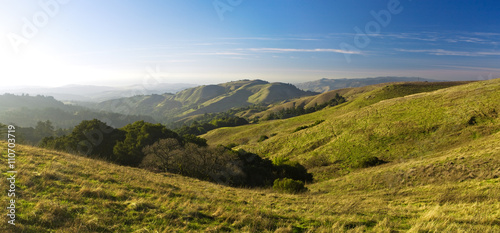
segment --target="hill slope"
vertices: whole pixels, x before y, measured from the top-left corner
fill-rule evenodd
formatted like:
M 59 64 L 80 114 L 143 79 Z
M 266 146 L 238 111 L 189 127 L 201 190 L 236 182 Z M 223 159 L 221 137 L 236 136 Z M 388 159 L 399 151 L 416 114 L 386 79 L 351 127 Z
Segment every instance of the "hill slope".
M 12 226 L 3 221 L 0 225 L 1 232 L 149 232 L 387 232 L 398 231 L 421 232 L 498 232 L 500 228 L 500 175 L 498 151 L 500 146 L 500 132 L 470 142 L 458 148 L 421 159 L 398 164 L 388 164 L 354 172 L 341 178 L 310 185 L 310 193 L 298 195 L 281 194 L 268 190 L 256 190 L 232 188 L 166 173 L 153 173 L 139 169 L 119 166 L 72 155 L 25 146 L 16 145 L 16 171 L 16 225 Z M 6 160 L 6 142 L 0 141 L 2 159 Z M 8 195 L 0 195 L 1 203 L 9 203 Z M 9 184 L 7 179 L 2 179 L 2 187 L 6 188 Z M 2 173 L 7 176 L 6 169 L 1 167 Z
M 237 127 L 216 129 L 203 136 L 213 145 L 221 144 L 238 143 L 240 148 L 259 154 L 266 155 L 272 158 L 281 157 L 299 161 L 307 164 L 318 178 L 331 178 L 347 173 L 354 168 L 363 166 L 363 162 L 374 157 L 389 162 L 405 161 L 406 159 L 426 157 L 433 153 L 456 147 L 475 139 L 490 135 L 500 130 L 500 79 L 478 82 L 432 91 L 438 84 L 428 83 L 379 85 L 349 101 L 341 105 L 313 113 L 284 120 L 277 120 Z M 267 140 L 258 142 L 262 135 L 272 136 Z M 312 126 L 313 122 L 325 120 L 318 125 Z M 431 92 L 415 94 L 426 90 Z M 297 128 L 311 126 L 302 130 Z
M 105 110 L 101 111 L 91 110 L 85 107 L 66 104 L 57 100 L 50 96 L 37 96 L 21 95 L 5 94 L 0 96 L 0 123 L 9 124 L 15 124 L 24 127 L 35 127 L 38 121 L 51 121 L 55 128 L 71 128 L 78 124 L 84 120 L 100 119 L 116 127 L 121 127 L 125 125 L 139 120 L 143 120 L 151 122 L 156 122 L 150 116 L 132 116 L 109 112 Z
M 317 95 L 304 97 L 288 101 L 284 103 L 279 103 L 271 105 L 268 110 L 252 114 L 242 115 L 250 118 L 255 117 L 264 117 L 272 112 L 276 112 L 282 109 L 291 108 L 299 106 L 306 108 L 308 108 L 323 104 L 334 98 L 338 94 L 344 97 L 348 101 L 355 100 L 359 96 L 365 93 L 373 91 L 392 84 L 398 90 L 387 90 L 385 94 L 377 94 L 378 98 L 369 98 L 357 100 L 360 104 L 367 105 L 380 101 L 380 98 L 386 99 L 405 96 L 406 95 L 423 92 L 427 92 L 449 87 L 469 83 L 467 82 L 435 82 L 431 84 L 424 82 L 394 82 L 392 83 L 384 83 L 362 87 L 352 88 L 346 88 L 325 92 Z
M 106 101 L 99 103 L 95 107 L 101 110 L 105 109 L 120 113 L 135 114 L 146 114 L 154 117 L 161 122 L 173 121 L 197 115 L 202 115 L 206 113 L 214 113 L 226 111 L 232 108 L 248 106 L 254 104 L 265 104 L 317 94 L 312 92 L 301 91 L 294 86 L 289 84 L 279 83 L 270 83 L 260 80 L 242 80 L 215 85 L 206 85 L 184 90 L 174 95 L 173 94 L 153 95 L 137 96 Z
M 500 232 L 500 120 L 498 115 L 500 98 L 500 79 L 440 88 L 427 84 L 389 84 L 356 91 L 356 95 L 347 103 L 310 114 L 283 120 L 277 120 L 239 127 L 218 129 L 204 136 L 213 144 L 239 142 L 245 150 L 260 152 L 270 157 L 286 157 L 306 163 L 315 174 L 318 182 L 307 185 L 309 192 L 297 195 L 281 194 L 268 189 L 253 189 L 233 188 L 166 173 L 154 173 L 135 168 L 124 167 L 73 155 L 20 145 L 16 145 L 16 227 L 9 225 L 5 219 L 0 225 L 0 232 L 279 232 Z M 356 163 L 369 156 L 376 156 L 388 162 L 381 165 L 365 168 Z M 0 141 L 1 158 L 7 162 L 7 142 Z M 3 188 L 8 188 L 6 166 L 1 166 Z M 272 136 L 264 142 L 256 142 L 261 134 Z M 0 195 L 0 202 L 9 203 L 8 195 Z M 296 132 L 297 126 L 310 126 Z M 317 119 L 326 121 L 311 126 Z
M 374 78 L 348 79 L 327 79 L 325 78 L 318 80 L 296 84 L 297 87 L 302 90 L 318 92 L 325 92 L 334 90 L 339 89 L 365 86 L 378 84 L 382 83 L 397 82 L 403 82 L 426 81 L 432 82 L 437 80 L 426 79 L 415 77 L 378 77 Z

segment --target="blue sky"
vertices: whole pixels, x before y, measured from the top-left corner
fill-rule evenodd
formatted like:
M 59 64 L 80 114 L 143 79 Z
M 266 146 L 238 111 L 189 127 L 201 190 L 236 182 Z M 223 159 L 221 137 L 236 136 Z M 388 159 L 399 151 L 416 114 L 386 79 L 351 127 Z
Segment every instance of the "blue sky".
M 118 86 L 161 82 L 209 84 L 242 79 L 258 79 L 294 83 L 326 78 L 355 78 L 385 76 L 404 76 L 451 80 L 474 80 L 500 77 L 500 1 L 431 0 L 367 0 L 363 1 L 347 0 L 171 0 L 167 1 L 83 0 L 53 0 L 31 1 L 0 0 L 0 75 L 5 86 L 22 85 L 56 86 L 70 84 L 89 84 Z

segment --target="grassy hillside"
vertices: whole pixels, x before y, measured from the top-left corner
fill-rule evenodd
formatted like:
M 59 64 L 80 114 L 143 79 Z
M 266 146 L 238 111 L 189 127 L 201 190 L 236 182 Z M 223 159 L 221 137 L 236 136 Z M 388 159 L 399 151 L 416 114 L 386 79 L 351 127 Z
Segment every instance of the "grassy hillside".
M 308 91 L 321 92 L 321 93 L 339 89 L 357 87 L 361 87 L 365 86 L 378 84 L 382 83 L 397 82 L 404 82 L 427 81 L 431 82 L 439 80 L 426 79 L 417 77 L 392 77 L 387 77 L 366 78 L 356 79 L 327 79 L 325 78 L 318 80 L 296 84 L 299 89 Z
M 500 126 L 499 121 L 500 79 L 458 85 L 402 84 L 379 85 L 363 89 L 347 89 L 353 94 L 348 102 L 310 114 L 283 120 L 269 121 L 253 125 L 215 130 L 204 136 L 213 144 L 241 143 L 240 148 L 273 157 L 284 157 L 304 162 L 314 174 L 317 182 L 306 185 L 309 191 L 302 194 L 282 194 L 269 189 L 255 189 L 233 188 L 166 173 L 154 173 L 139 169 L 120 166 L 64 153 L 17 145 L 16 209 L 17 219 L 15 227 L 8 225 L 6 220 L 0 224 L 0 232 L 500 232 Z M 387 163 L 366 168 L 360 162 L 374 155 Z M 6 190 L 9 184 L 6 166 L 2 166 L 2 187 Z M 7 142 L 0 141 L 1 160 L 7 161 Z M 0 197 L 0 202 L 7 204 L 9 200 L 5 192 Z M 270 138 L 257 143 L 261 135 L 266 135 Z
M 426 157 L 433 153 L 456 147 L 468 142 L 490 135 L 500 130 L 499 116 L 500 108 L 500 80 L 482 81 L 446 88 L 454 83 L 405 83 L 375 86 L 363 89 L 368 90 L 359 94 L 346 103 L 310 114 L 283 120 L 276 120 L 232 128 L 223 128 L 212 131 L 203 136 L 212 144 L 223 144 L 236 143 L 246 150 L 271 157 L 282 157 L 300 161 L 309 166 L 318 179 L 326 179 L 345 174 L 360 166 L 364 160 L 375 157 L 388 162 L 400 162 L 409 159 Z M 295 132 L 298 127 L 308 126 L 320 120 L 326 120 L 318 125 Z M 271 136 L 268 140 L 257 142 L 262 135 Z
M 354 100 L 358 103 L 357 108 L 361 105 L 364 106 L 372 104 L 381 100 L 404 96 L 406 95 L 432 91 L 440 89 L 467 83 L 468 82 L 437 82 L 433 83 L 421 82 L 400 82 L 396 83 L 386 83 L 354 88 L 347 88 L 330 91 L 317 95 L 304 97 L 288 101 L 284 103 L 273 104 L 268 110 L 252 114 L 247 114 L 244 116 L 249 118 L 258 117 L 263 118 L 272 112 L 276 112 L 282 109 L 291 108 L 298 106 L 302 106 L 305 108 L 313 107 L 327 102 L 332 99 L 338 94 L 350 101 Z M 384 89 L 381 87 L 386 87 L 391 85 L 392 89 L 388 88 Z M 356 98 L 362 94 L 366 98 Z M 370 95 L 366 95 L 369 91 Z
M 457 148 L 434 154 L 428 158 L 416 159 L 397 164 L 389 164 L 356 171 L 344 177 L 310 185 L 310 192 L 298 195 L 282 194 L 267 190 L 255 190 L 232 188 L 166 173 L 157 174 L 135 168 L 123 167 L 72 155 L 25 146 L 17 145 L 17 213 L 16 227 L 8 225 L 5 220 L 0 225 L 0 232 L 208 232 L 400 232 L 500 232 L 500 173 L 498 152 L 500 148 L 500 132 L 464 144 Z M 0 143 L 2 159 L 6 160 L 6 141 Z M 0 195 L 1 203 L 8 203 L 7 195 Z M 4 178 L 1 186 L 6 188 L 9 182 Z M 7 175 L 2 167 L 2 174 Z
M 227 111 L 232 108 L 245 107 L 254 104 L 267 104 L 317 94 L 312 92 L 301 91 L 294 86 L 289 84 L 279 83 L 271 83 L 260 80 L 242 80 L 214 85 L 205 85 L 184 90 L 174 95 L 170 94 L 156 95 L 148 95 L 105 101 L 94 106 L 98 109 L 106 109 L 121 113 L 134 114 L 146 114 L 166 123 L 178 120 L 189 119 L 195 116 L 201 116 L 207 113 L 215 113 Z

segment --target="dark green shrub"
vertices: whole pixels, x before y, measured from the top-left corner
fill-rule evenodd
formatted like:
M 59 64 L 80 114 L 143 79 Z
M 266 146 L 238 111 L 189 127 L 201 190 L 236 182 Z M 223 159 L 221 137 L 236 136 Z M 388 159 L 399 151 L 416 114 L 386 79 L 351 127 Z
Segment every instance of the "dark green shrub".
M 316 122 L 309 126 L 312 127 L 318 125 L 325 121 L 326 120 L 316 120 L 318 121 L 314 121 Z
M 227 145 L 226 144 L 226 148 L 231 149 L 237 146 L 238 146 L 238 144 L 233 142 L 231 143 Z
M 142 121 L 138 121 L 119 129 L 125 133 L 125 137 L 123 141 L 118 141 L 113 148 L 113 161 L 119 164 L 129 166 L 138 166 L 146 155 L 142 151 L 144 147 L 151 145 L 161 139 L 174 138 L 179 141 L 182 141 L 178 134 L 168 129 L 164 126 L 160 124 L 154 124 Z
M 309 128 L 309 127 L 313 127 L 320 124 L 326 120 L 316 120 L 318 121 L 314 121 L 316 122 L 310 125 L 302 126 L 296 128 L 293 132 L 297 132 L 301 130 Z
M 309 128 L 309 126 L 299 126 L 301 127 L 297 127 L 293 132 L 297 132 L 301 130 Z
M 273 189 L 279 192 L 295 194 L 297 193 L 301 193 L 307 191 L 307 189 L 302 181 L 295 180 L 287 178 L 282 178 L 284 179 L 277 179 L 275 180 L 273 185 Z
M 307 172 L 307 170 L 304 166 L 299 163 L 295 161 L 291 161 L 285 160 L 280 163 L 276 163 L 276 160 L 275 163 L 275 167 L 274 169 L 276 173 L 277 178 L 290 178 L 295 180 L 299 180 L 305 182 L 312 182 L 313 178 L 312 174 Z
M 374 156 L 366 156 L 360 159 L 355 163 L 355 167 L 364 168 L 371 167 L 386 163 L 385 161 L 379 159 L 378 157 Z
M 70 134 L 65 136 L 55 137 L 54 136 L 43 138 L 39 144 L 40 147 L 85 155 L 91 157 L 112 160 L 113 152 L 113 148 L 118 141 L 124 140 L 125 136 L 125 132 L 111 127 L 99 120 L 95 119 L 89 121 L 85 120 L 76 126 L 74 128 Z
M 207 141 L 206 139 L 198 137 L 195 135 L 191 134 L 187 134 L 182 136 L 184 143 L 191 143 L 195 144 L 199 146 L 205 147 L 208 146 Z
M 267 140 L 269 137 L 265 135 L 261 135 L 259 139 L 258 138 L 258 142 L 261 142 Z

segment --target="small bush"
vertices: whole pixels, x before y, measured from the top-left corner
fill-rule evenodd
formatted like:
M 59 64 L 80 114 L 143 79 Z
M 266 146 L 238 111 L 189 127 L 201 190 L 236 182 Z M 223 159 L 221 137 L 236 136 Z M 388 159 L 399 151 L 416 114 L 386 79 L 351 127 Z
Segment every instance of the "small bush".
M 373 156 L 367 156 L 362 158 L 355 163 L 355 167 L 364 168 L 372 167 L 375 166 L 386 163 L 385 161 L 381 160 L 377 157 Z
M 302 126 L 296 128 L 293 132 L 297 132 L 301 130 L 309 128 L 309 127 L 313 127 L 320 124 L 326 120 L 316 120 L 318 121 L 314 121 L 316 122 L 310 125 Z
M 312 174 L 307 172 L 307 170 L 304 166 L 299 163 L 295 161 L 285 161 L 280 164 L 276 164 L 275 167 L 276 174 L 278 178 L 290 178 L 296 180 L 298 180 L 304 182 L 312 182 L 313 178 Z
M 260 138 L 258 140 L 258 142 L 261 142 L 267 140 L 269 137 L 265 135 L 264 135 L 260 136 Z
M 225 148 L 231 149 L 237 146 L 238 146 L 238 144 L 233 142 L 234 143 L 231 143 L 224 147 L 227 147 Z
M 301 127 L 297 127 L 293 132 L 297 132 L 301 130 L 309 128 L 309 126 L 299 126 Z
M 273 189 L 279 192 L 295 194 L 297 193 L 301 193 L 307 191 L 307 189 L 304 185 L 304 182 L 287 178 L 282 178 L 284 179 L 277 179 L 275 180 L 273 185 Z
M 313 123 L 310 127 L 318 125 L 325 121 L 326 120 L 319 120 L 315 121 L 315 123 Z

